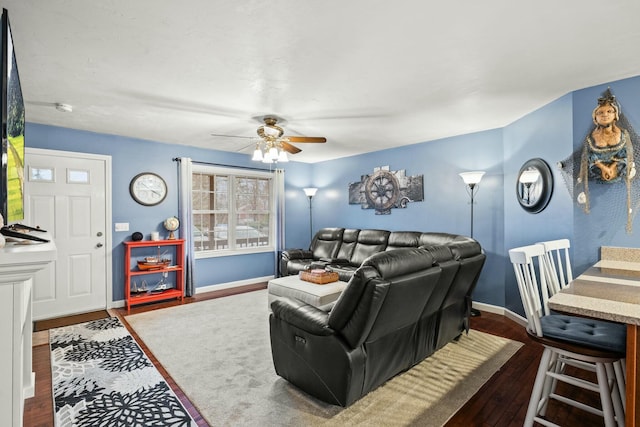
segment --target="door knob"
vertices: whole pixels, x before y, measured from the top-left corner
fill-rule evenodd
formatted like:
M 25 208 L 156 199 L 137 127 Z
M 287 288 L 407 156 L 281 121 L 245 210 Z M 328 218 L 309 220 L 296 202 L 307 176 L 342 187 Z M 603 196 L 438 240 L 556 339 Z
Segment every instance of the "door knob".
M 104 245 L 102 243 L 98 243 L 96 246 L 99 248 L 100 248 Z

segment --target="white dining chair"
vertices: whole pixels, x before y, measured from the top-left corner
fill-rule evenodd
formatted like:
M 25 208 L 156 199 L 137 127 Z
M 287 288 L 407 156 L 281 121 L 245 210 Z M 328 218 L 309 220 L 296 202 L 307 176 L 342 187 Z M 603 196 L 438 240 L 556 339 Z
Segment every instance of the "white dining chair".
M 568 286 L 573 280 L 573 275 L 570 258 L 570 239 L 558 239 L 548 241 L 538 242 L 544 247 L 545 251 L 543 260 L 545 269 L 547 284 L 551 296 Z M 622 359 L 621 361 L 614 363 L 616 379 L 620 395 L 625 397 L 626 383 L 626 360 Z M 622 398 L 622 405 L 626 411 L 626 399 Z
M 625 426 L 624 409 L 616 378 L 614 363 L 619 363 L 624 358 L 626 343 L 626 327 L 620 324 L 553 313 L 549 311 L 548 300 L 553 291 L 549 288 L 548 275 L 545 271 L 545 248 L 541 243 L 512 249 L 508 253 L 513 266 L 527 321 L 527 331 L 530 337 L 541 344 L 544 348 L 531 395 L 524 426 L 529 427 L 536 422 L 546 426 L 559 426 L 546 418 L 547 407 L 550 400 L 553 399 L 603 417 L 606 426 Z M 600 394 L 601 408 L 589 406 L 583 403 L 557 393 L 556 386 L 558 380 Z M 593 382 L 568 374 L 567 366 L 596 373 L 597 382 Z
M 567 239 L 550 240 L 538 243 L 543 245 L 545 250 L 544 264 L 547 275 L 547 280 L 551 282 L 552 289 L 554 290 L 553 294 L 567 287 L 573 279 L 569 250 L 570 248 L 570 241 Z

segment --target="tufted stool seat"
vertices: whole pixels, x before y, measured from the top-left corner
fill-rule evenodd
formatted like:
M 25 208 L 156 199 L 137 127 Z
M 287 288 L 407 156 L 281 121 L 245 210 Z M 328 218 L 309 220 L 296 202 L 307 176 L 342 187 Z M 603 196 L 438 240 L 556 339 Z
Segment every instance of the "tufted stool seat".
M 626 325 L 615 323 L 597 320 L 557 314 L 550 315 L 541 317 L 542 334 L 544 337 L 556 339 L 575 344 L 602 350 L 615 352 L 624 355 L 626 351 Z

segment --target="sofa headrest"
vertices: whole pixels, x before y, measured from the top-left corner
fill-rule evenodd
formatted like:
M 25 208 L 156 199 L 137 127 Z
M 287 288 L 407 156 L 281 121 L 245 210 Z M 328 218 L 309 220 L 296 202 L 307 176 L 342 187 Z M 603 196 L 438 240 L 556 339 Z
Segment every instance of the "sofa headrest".
M 421 233 L 420 232 L 404 231 L 393 231 L 389 234 L 388 241 L 388 248 L 407 247 L 416 247 L 420 246 L 419 241 Z
M 327 240 L 332 241 L 337 240 L 341 240 L 343 235 L 344 229 L 342 228 L 323 228 L 318 231 L 314 237 L 318 240 Z
M 386 245 L 390 231 L 385 230 L 368 229 L 364 230 L 360 230 L 358 237 L 358 243 L 370 245 L 379 245 L 384 244 Z
M 428 269 L 434 265 L 434 258 L 428 251 L 423 248 L 400 248 L 390 251 L 376 253 L 365 260 L 362 265 L 372 267 L 376 269 L 382 278 L 387 279 L 413 273 L 420 270 Z
M 453 254 L 455 259 L 458 260 L 468 258 L 482 253 L 482 249 L 480 245 L 477 241 L 470 239 L 466 241 L 458 241 L 450 243 L 448 246 Z
M 360 230 L 358 229 L 344 229 L 343 238 L 343 242 L 346 243 L 350 243 L 355 242 L 357 241 Z
M 427 246 L 423 248 L 428 251 L 434 258 L 434 263 L 440 263 L 452 260 L 454 259 L 454 255 L 449 247 L 441 245 L 437 245 L 433 246 Z
M 420 234 L 420 246 L 425 246 L 444 245 L 456 239 L 459 235 L 449 233 L 439 232 L 426 232 Z

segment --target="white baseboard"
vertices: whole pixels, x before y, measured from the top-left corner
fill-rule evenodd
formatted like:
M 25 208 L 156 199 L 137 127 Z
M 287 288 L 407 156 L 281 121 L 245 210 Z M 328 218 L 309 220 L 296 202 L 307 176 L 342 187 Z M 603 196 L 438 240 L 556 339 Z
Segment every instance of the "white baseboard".
M 125 307 L 125 300 L 120 300 L 116 301 L 112 301 L 108 308 L 121 308 Z
M 232 282 L 218 284 L 199 287 L 195 288 L 195 293 L 197 294 L 214 291 L 245 286 L 254 284 L 262 282 L 267 282 L 275 278 L 275 276 L 265 276 L 261 277 Z M 112 301 L 109 308 L 120 308 L 125 307 L 125 300 L 119 300 L 117 301 Z
M 503 307 L 482 303 L 477 302 L 473 302 L 472 307 L 482 311 L 484 311 L 496 314 L 502 315 L 525 327 L 526 327 L 527 323 L 526 319 L 520 315 L 514 312 Z
M 473 301 L 475 302 L 472 302 L 472 307 L 479 310 L 488 312 L 496 314 L 504 315 L 504 313 L 505 309 L 502 307 L 483 303 L 477 302 Z
M 263 282 L 267 282 L 275 278 L 275 276 L 266 276 L 256 278 L 205 286 L 198 287 L 194 290 L 196 294 L 245 286 Z M 525 327 L 527 326 L 527 321 L 522 316 L 503 307 L 477 302 L 473 302 L 472 305 L 476 309 L 496 314 L 502 315 Z M 120 308 L 125 307 L 125 300 L 112 301 L 109 308 Z
M 509 310 L 505 310 L 505 317 L 506 317 L 521 325 L 526 328 L 527 324 L 527 320 L 525 318 L 518 314 Z
M 265 276 L 261 277 L 232 282 L 218 284 L 198 287 L 194 290 L 196 294 L 226 289 L 240 287 L 254 284 L 263 282 L 267 282 L 275 278 L 275 276 Z

